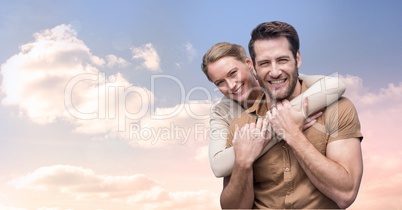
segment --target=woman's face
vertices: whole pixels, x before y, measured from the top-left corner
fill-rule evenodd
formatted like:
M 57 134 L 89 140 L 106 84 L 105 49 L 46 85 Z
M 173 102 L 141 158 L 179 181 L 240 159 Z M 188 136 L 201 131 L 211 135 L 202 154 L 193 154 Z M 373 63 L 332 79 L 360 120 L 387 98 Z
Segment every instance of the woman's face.
M 245 63 L 230 56 L 226 56 L 208 65 L 208 74 L 212 81 L 225 96 L 234 100 L 240 103 L 245 102 L 248 98 L 251 91 L 259 87 L 257 82 L 253 75 L 252 69 L 252 62 L 248 57 Z

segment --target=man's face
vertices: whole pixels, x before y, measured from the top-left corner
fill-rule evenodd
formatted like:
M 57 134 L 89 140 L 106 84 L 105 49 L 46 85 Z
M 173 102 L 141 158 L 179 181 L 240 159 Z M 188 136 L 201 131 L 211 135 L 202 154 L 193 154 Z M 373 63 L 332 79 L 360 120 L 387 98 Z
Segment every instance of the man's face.
M 299 52 L 298 52 L 295 60 L 290 48 L 288 40 L 284 37 L 280 37 L 269 40 L 258 40 L 254 42 L 255 58 L 255 65 L 256 73 L 261 85 L 267 90 L 271 98 L 278 100 L 286 99 L 290 100 L 300 94 L 300 83 L 298 83 L 298 69 L 301 65 L 301 58 Z

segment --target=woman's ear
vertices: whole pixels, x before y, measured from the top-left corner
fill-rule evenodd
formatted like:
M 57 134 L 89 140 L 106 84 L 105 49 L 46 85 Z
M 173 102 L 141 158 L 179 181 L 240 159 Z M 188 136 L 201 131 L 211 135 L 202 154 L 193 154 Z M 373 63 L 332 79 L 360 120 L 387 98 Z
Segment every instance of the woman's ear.
M 254 70 L 254 67 L 252 62 L 250 58 L 246 58 L 246 63 L 249 70 Z

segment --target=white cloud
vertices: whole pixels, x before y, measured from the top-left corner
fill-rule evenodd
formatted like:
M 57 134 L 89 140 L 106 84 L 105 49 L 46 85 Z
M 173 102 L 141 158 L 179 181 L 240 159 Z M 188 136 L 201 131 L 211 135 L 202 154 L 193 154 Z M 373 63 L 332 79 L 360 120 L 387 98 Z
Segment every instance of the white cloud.
M 40 33 L 35 33 L 35 41 L 21 46 L 21 52 L 13 56 L 4 63 L 1 67 L 1 72 L 3 77 L 2 86 L 2 90 L 5 91 L 6 96 L 2 101 L 2 105 L 15 105 L 19 106 L 21 113 L 28 116 L 34 121 L 38 123 L 47 123 L 52 122 L 57 118 L 63 118 L 68 117 L 64 109 L 63 98 L 64 87 L 70 79 L 77 75 L 87 73 L 97 73 L 96 69 L 92 66 L 92 60 L 96 60 L 89 50 L 82 41 L 77 39 L 75 31 L 69 25 L 60 25 L 50 30 L 46 30 Z
M 20 208 L 7 206 L 3 205 L 0 204 L 0 210 L 29 210 L 25 208 Z
M 197 56 L 197 52 L 196 50 L 191 43 L 190 44 L 189 42 L 185 44 L 184 47 L 185 50 L 187 54 L 188 61 L 191 62 L 192 62 L 195 57 Z
M 163 147 L 169 145 L 178 145 L 191 144 L 195 142 L 202 142 L 206 143 L 209 137 L 209 119 L 210 103 L 185 103 L 173 107 L 163 108 L 157 108 L 154 113 L 143 118 L 141 120 L 138 124 L 132 124 L 130 131 L 130 143 L 134 145 L 140 145 L 143 147 Z
M 152 43 L 148 43 L 143 46 L 139 47 L 135 47 L 131 48 L 133 55 L 132 59 L 139 59 L 143 60 L 142 66 L 148 69 L 153 72 L 159 72 L 161 71 L 160 64 L 160 59 L 158 54 L 156 50 L 153 46 Z
M 119 73 L 108 75 L 97 70 L 106 63 L 103 59 L 93 55 L 83 41 L 78 39 L 75 30 L 69 25 L 59 25 L 52 29 L 45 30 L 35 34 L 35 40 L 21 46 L 21 51 L 7 60 L 1 67 L 2 84 L 1 89 L 5 96 L 0 103 L 4 105 L 19 107 L 20 116 L 24 116 L 36 123 L 45 124 L 61 120 L 69 122 L 75 126 L 75 131 L 87 134 L 97 134 L 113 136 L 122 135 L 118 132 L 125 132 L 127 124 L 137 121 L 143 116 L 131 114 L 140 112 L 144 116 L 144 108 L 148 108 L 153 101 L 153 97 L 150 91 L 145 88 L 134 86 Z M 124 60 L 110 54 L 107 58 L 108 65 L 127 65 Z
M 402 101 L 402 81 L 398 84 L 391 83 L 385 88 L 381 88 L 378 93 L 370 92 L 364 87 L 362 79 L 356 76 L 347 75 L 345 76 L 341 76 L 342 80 L 344 81 L 347 88 L 345 95 L 350 98 L 355 102 L 361 105 L 368 106 L 373 106 L 381 104 L 384 105 L 391 105 L 396 102 L 401 103 Z
M 107 61 L 107 65 L 109 68 L 118 67 L 120 68 L 129 66 L 131 64 L 125 60 L 125 59 L 117 57 L 118 56 L 112 55 L 107 55 L 106 58 Z
M 197 51 L 190 42 L 188 42 L 183 45 L 179 47 L 181 48 L 177 51 L 180 51 L 180 55 L 178 57 L 178 61 L 174 63 L 176 67 L 176 68 L 180 69 L 181 68 L 187 63 L 191 63 L 197 55 Z
M 113 55 L 108 55 L 105 60 L 93 55 L 83 41 L 78 39 L 75 31 L 70 25 L 62 25 L 35 34 L 35 40 L 21 46 L 21 52 L 8 59 L 1 67 L 1 76 L 3 80 L 1 88 L 5 96 L 2 100 L 2 105 L 17 106 L 22 117 L 26 117 L 35 123 L 44 124 L 53 123 L 57 121 L 65 121 L 71 123 L 75 132 L 90 135 L 94 138 L 120 138 L 129 140 L 132 145 L 143 147 L 159 147 L 177 144 L 186 144 L 191 142 L 207 140 L 209 126 L 208 122 L 210 103 L 192 104 L 188 103 L 164 108 L 158 107 L 154 108 L 154 95 L 147 89 L 142 87 L 134 86 L 120 73 L 108 75 L 99 71 L 99 67 L 104 65 L 115 66 L 124 66 L 129 64 L 125 60 Z M 133 49 L 137 56 L 148 59 L 148 65 L 160 68 L 158 64 L 151 64 L 153 55 L 159 59 L 152 45 L 148 44 L 141 48 Z M 186 48 L 191 51 L 192 47 L 189 43 Z
M 139 174 L 124 176 L 109 176 L 96 174 L 92 170 L 80 167 L 65 165 L 56 165 L 52 166 L 39 168 L 28 174 L 17 178 L 9 182 L 18 192 L 22 193 L 27 192 L 31 194 L 36 194 L 39 201 L 51 200 L 62 203 L 77 207 L 82 206 L 86 203 L 91 202 L 91 209 L 97 208 L 101 208 L 106 204 L 124 207 L 124 209 L 192 209 L 218 208 L 216 196 L 218 195 L 204 190 L 194 191 L 172 192 L 162 186 L 158 183 L 148 178 L 144 175 Z

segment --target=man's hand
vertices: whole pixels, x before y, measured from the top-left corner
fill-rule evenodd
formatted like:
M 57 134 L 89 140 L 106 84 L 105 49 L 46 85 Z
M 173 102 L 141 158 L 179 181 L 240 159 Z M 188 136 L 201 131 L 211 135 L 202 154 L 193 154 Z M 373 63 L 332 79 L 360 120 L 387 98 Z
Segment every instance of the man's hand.
M 245 124 L 240 130 L 236 125 L 236 129 L 234 135 L 233 145 L 236 157 L 236 162 L 247 165 L 252 165 L 254 161 L 258 158 L 262 150 L 268 143 L 272 135 L 269 133 L 267 128 L 268 124 L 268 118 L 259 118 L 256 123 Z
M 305 122 L 308 118 L 306 116 L 306 112 L 308 105 L 307 99 L 304 100 L 301 110 L 297 110 L 292 107 L 289 101 L 285 99 L 284 101 L 279 102 L 274 106 L 272 107 L 271 111 L 267 113 L 269 123 L 271 123 L 272 128 L 275 133 L 280 136 L 286 141 L 288 141 L 290 136 L 303 131 L 305 126 Z

